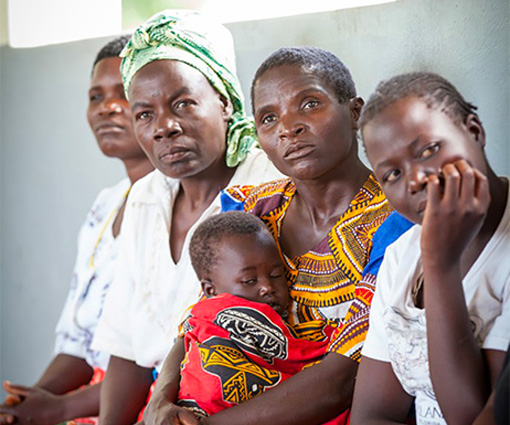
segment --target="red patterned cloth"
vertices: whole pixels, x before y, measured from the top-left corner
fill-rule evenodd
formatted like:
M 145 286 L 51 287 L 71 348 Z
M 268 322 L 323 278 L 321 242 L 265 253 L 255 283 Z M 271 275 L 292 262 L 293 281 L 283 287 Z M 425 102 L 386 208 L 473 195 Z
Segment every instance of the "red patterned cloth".
M 181 365 L 181 376 L 178 405 L 191 409 L 197 416 L 208 416 L 248 400 L 273 387 L 324 356 L 332 333 L 335 327 L 334 323 L 314 321 L 292 328 L 268 305 L 249 301 L 227 294 L 222 294 L 215 297 L 202 300 L 191 309 L 190 315 L 184 322 L 186 356 Z M 327 424 L 346 424 L 347 413 Z

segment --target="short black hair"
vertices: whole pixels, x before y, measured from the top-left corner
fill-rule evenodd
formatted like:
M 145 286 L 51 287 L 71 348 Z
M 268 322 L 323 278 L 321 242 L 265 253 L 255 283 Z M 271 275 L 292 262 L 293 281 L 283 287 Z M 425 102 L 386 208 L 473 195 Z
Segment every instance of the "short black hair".
M 218 245 L 224 236 L 256 234 L 262 232 L 267 232 L 269 237 L 271 237 L 263 221 L 256 216 L 244 212 L 236 211 L 231 211 L 212 216 L 208 218 L 197 227 L 192 236 L 189 247 L 189 251 L 192 265 L 199 279 L 203 278 L 217 262 Z
M 443 112 L 452 119 L 455 124 L 459 124 L 464 122 L 468 115 L 472 114 L 476 114 L 477 107 L 471 103 L 466 101 L 454 85 L 444 78 L 437 74 L 428 72 L 413 72 L 396 76 L 387 80 L 380 82 L 364 107 L 360 119 L 360 127 L 361 129 L 376 116 L 392 104 L 404 98 L 411 96 L 415 96 L 424 101 L 429 108 L 433 108 Z
M 118 57 L 125 46 L 130 39 L 132 35 L 123 35 L 110 41 L 105 45 L 101 49 L 98 53 L 94 61 L 92 69 L 93 69 L 97 63 L 103 59 L 113 57 Z
M 324 84 L 333 89 L 340 103 L 344 103 L 357 96 L 355 84 L 349 70 L 341 60 L 337 56 L 330 52 L 316 47 L 289 47 L 281 48 L 273 53 L 260 65 L 255 74 L 251 87 L 251 98 L 252 112 L 254 112 L 254 88 L 258 80 L 268 71 L 275 68 L 286 65 L 295 65 L 300 66 L 310 71 Z

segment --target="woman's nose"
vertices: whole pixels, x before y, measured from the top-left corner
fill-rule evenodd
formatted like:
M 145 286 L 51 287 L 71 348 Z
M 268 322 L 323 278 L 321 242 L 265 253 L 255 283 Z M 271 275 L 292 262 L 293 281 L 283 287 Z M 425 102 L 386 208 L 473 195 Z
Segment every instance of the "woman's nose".
M 98 114 L 107 116 L 111 115 L 118 114 L 122 113 L 123 110 L 121 105 L 119 101 L 113 100 L 105 100 L 102 104 Z
M 306 131 L 306 127 L 304 123 L 298 121 L 292 117 L 283 117 L 280 122 L 279 135 L 280 139 L 290 138 L 294 138 Z
M 158 141 L 165 139 L 171 138 L 183 132 L 179 124 L 176 120 L 169 117 L 162 117 L 157 121 L 154 134 L 154 138 Z
M 428 174 L 426 171 L 420 168 L 416 168 L 411 171 L 410 176 L 408 182 L 408 190 L 410 194 L 416 193 L 422 190 L 426 187 Z

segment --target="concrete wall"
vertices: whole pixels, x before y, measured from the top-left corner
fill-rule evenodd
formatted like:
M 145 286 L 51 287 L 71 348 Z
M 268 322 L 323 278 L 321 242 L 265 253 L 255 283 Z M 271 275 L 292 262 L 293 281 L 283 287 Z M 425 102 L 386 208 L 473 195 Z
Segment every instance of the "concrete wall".
M 97 40 L 26 50 L 0 49 L 0 172 L 1 196 L 0 233 L 1 237 L 0 290 L 0 378 L 29 384 L 35 381 L 51 357 L 54 327 L 67 291 L 75 252 L 75 239 L 80 224 L 95 195 L 101 187 L 115 182 L 122 174 L 121 164 L 100 155 L 85 121 L 86 96 L 91 63 L 96 51 L 106 39 Z M 467 97 L 477 105 L 488 134 L 488 155 L 497 172 L 508 175 L 510 171 L 509 129 L 510 103 L 510 8 L 508 0 L 402 0 L 391 4 L 310 15 L 228 25 L 234 34 L 238 56 L 239 71 L 246 94 L 257 65 L 273 50 L 283 45 L 315 45 L 334 51 L 350 67 L 362 96 L 367 97 L 379 80 L 397 73 L 413 70 L 433 70 L 452 80 Z
M 20 382 L 31 383 L 36 380 L 51 357 L 54 327 L 67 292 L 76 252 L 76 239 L 79 228 L 98 191 L 103 187 L 113 184 L 124 175 L 121 161 L 106 158 L 101 154 L 87 124 L 85 114 L 88 101 L 88 87 L 92 63 L 98 50 L 106 40 L 95 40 L 30 49 L 12 49 L 5 46 L 0 49 L 0 115 L 1 119 L 0 136 L 0 202 L 2 207 L 0 216 L 1 248 L 0 276 L 1 378 Z

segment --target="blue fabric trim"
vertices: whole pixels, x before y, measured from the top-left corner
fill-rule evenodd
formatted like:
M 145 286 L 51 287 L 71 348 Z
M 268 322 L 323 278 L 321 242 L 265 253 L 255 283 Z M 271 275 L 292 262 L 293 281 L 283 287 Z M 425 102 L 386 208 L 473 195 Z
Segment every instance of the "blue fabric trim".
M 394 210 L 378 229 L 374 235 L 373 240 L 373 245 L 369 262 L 365 267 L 363 271 L 363 276 L 369 273 L 376 276 L 383 261 L 386 248 L 394 242 L 415 224 L 404 217 Z
M 230 194 L 224 190 L 220 192 L 221 210 L 222 212 L 231 211 L 244 211 L 244 202 L 242 202 L 230 196 Z

